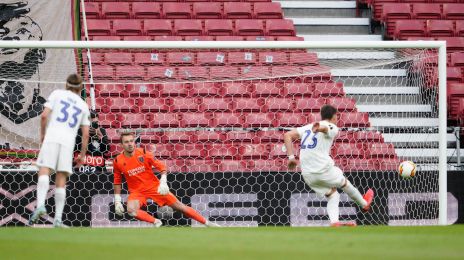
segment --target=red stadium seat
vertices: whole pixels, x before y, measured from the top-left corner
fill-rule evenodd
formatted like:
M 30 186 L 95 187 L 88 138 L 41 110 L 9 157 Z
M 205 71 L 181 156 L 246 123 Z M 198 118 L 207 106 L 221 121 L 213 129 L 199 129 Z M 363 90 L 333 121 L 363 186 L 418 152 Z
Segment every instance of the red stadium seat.
M 344 127 L 369 127 L 370 125 L 368 115 L 367 113 L 353 112 L 344 112 L 346 113 L 341 113 L 339 117 L 339 126 Z
M 177 36 L 161 35 L 157 35 L 159 36 L 154 36 L 154 41 L 182 41 L 183 39 L 183 37 L 181 36 Z
M 247 41 L 275 41 L 275 37 L 267 36 L 246 36 L 245 39 Z
M 442 15 L 441 12 L 441 8 L 440 4 L 420 3 L 416 3 L 412 5 L 413 13 L 413 18 L 416 19 L 431 19 L 429 20 L 437 19 L 441 19 Z
M 98 3 L 94 3 L 84 2 L 85 9 L 86 19 L 97 19 L 102 17 L 102 15 L 100 12 Z
M 451 66 L 456 66 L 463 67 L 464 65 L 464 53 L 460 52 L 455 52 L 457 53 L 453 53 L 452 52 L 450 61 Z
M 96 84 L 95 88 L 96 92 L 96 95 L 102 97 L 125 97 L 126 95 L 125 85 L 123 84 Z
M 356 145 L 358 144 L 350 143 L 337 143 L 334 150 L 335 150 L 334 154 L 336 158 L 360 158 L 364 157 L 363 149 L 361 149 Z
M 194 54 L 190 52 L 169 52 L 168 54 L 167 52 L 166 60 L 168 64 L 175 65 L 194 65 Z
M 211 67 L 210 70 L 210 77 L 213 79 L 236 79 L 240 77 L 239 71 L 237 67 L 221 66 L 217 66 L 215 67 Z
M 358 131 L 353 133 L 353 138 L 358 142 L 367 142 L 371 143 L 376 142 L 383 142 L 383 138 L 381 133 L 376 131 Z
M 191 133 L 191 132 L 180 131 L 177 131 L 173 132 L 166 132 L 162 135 L 162 139 L 164 143 L 183 143 L 181 144 L 189 143 L 193 143 L 194 141 L 194 137 Z
M 247 98 L 235 98 L 232 103 L 234 111 L 237 112 L 260 112 L 262 107 L 262 105 L 257 99 Z
M 280 96 L 281 90 L 281 88 L 274 82 L 265 82 L 261 83 L 257 83 L 253 84 L 253 93 L 255 97 L 271 97 Z
M 220 19 L 223 17 L 222 8 L 220 3 L 210 2 L 197 2 L 193 3 L 193 12 L 194 18 L 199 19 Z
M 174 20 L 174 30 L 178 36 L 199 36 L 203 34 L 203 29 L 202 25 L 201 20 L 191 20 L 181 19 L 178 19 Z
M 186 160 L 186 170 L 189 172 L 200 172 L 204 173 L 211 172 L 215 172 L 219 171 L 218 169 L 218 165 L 211 160 L 193 159 L 189 160 Z
M 218 111 L 229 111 L 230 109 L 230 103 L 224 99 L 222 98 L 203 98 L 201 102 L 201 106 L 203 110 L 203 111 L 207 112 Z
M 259 55 L 259 62 L 264 65 L 287 64 L 288 62 L 288 57 L 286 53 L 284 52 L 260 52 Z
M 189 89 L 189 95 L 193 96 L 210 97 L 214 97 L 219 95 L 219 90 L 213 82 L 194 82 L 191 89 Z
M 216 131 L 197 131 L 199 132 L 195 132 L 195 136 L 197 142 L 203 143 L 216 142 L 223 142 L 224 140 L 224 135 Z
M 272 158 L 276 159 L 279 158 L 287 158 L 287 153 L 283 151 L 282 152 L 283 143 L 272 143 L 270 144 L 269 145 L 269 157 Z M 294 150 L 296 157 L 298 154 L 300 149 L 299 148 L 299 144 L 294 144 Z
M 130 35 L 128 36 L 123 36 L 123 41 L 152 41 L 154 37 L 142 35 Z
M 260 66 L 247 66 L 245 67 L 241 67 L 240 70 L 242 79 L 243 78 L 256 78 L 260 79 L 261 78 L 266 78 L 271 77 L 270 69 L 268 67 Z
M 107 102 L 108 107 L 110 112 L 135 112 L 136 105 L 135 104 L 135 99 L 130 98 L 114 97 L 115 98 L 108 99 Z
M 411 4 L 407 3 L 384 3 L 383 6 L 382 10 L 382 14 L 380 18 L 383 21 L 403 19 L 411 19 L 411 13 L 412 15 L 411 8 Z
M 305 82 L 323 82 L 331 80 L 331 72 L 330 74 L 331 69 L 330 67 L 322 65 L 317 65 L 319 66 L 306 66 L 302 67 L 303 74 L 305 74 Z
M 114 77 L 114 70 L 112 66 L 106 65 L 94 65 L 93 67 L 92 65 L 92 70 L 94 79 L 113 79 Z
M 197 54 L 197 64 L 200 65 L 224 65 L 226 58 L 226 57 L 225 53 L 221 52 L 200 52 L 198 53 Z
M 158 143 L 162 143 L 162 137 L 160 134 L 156 133 L 151 133 L 144 132 L 140 133 L 140 139 L 141 143 L 146 143 L 151 144 Z M 119 142 L 119 138 L 115 141 Z
M 464 51 L 464 37 L 443 37 L 439 39 L 442 40 L 446 41 L 446 45 L 448 53 L 449 52 L 455 52 Z M 464 26 L 463 27 L 463 35 L 464 33 Z M 459 22 L 458 20 L 456 24 L 460 23 Z M 464 25 L 464 21 L 463 20 L 463 25 Z
M 240 155 L 241 155 L 243 159 L 268 159 L 269 157 L 269 149 L 268 145 L 264 144 L 243 144 L 239 147 Z
M 256 62 L 257 57 L 256 53 L 250 52 L 229 52 L 228 55 L 228 63 L 232 65 L 239 64 L 244 64 L 242 65 L 249 64 L 255 64 Z
M 458 83 L 463 82 L 463 78 L 462 69 L 459 67 L 447 67 L 447 83 L 454 82 Z
M 320 97 L 339 96 L 344 96 L 345 94 L 343 88 L 343 83 L 341 82 L 327 82 L 323 83 L 315 83 L 315 87 L 313 93 L 314 97 Z
M 234 32 L 232 20 L 205 20 L 205 32 L 207 35 L 216 36 L 229 36 L 233 35 Z
M 130 16 L 130 10 L 129 3 L 119 2 L 120 3 L 109 2 L 107 3 L 102 3 L 102 13 L 105 19 L 122 19 L 129 18 Z
M 362 159 L 352 158 L 347 160 L 346 159 L 346 164 L 344 168 L 345 171 L 351 171 L 349 172 L 356 171 L 373 171 L 379 169 L 378 161 L 374 160 L 370 160 Z
M 464 18 L 464 3 L 446 3 L 448 4 L 443 4 L 443 14 L 445 19 L 456 19 L 463 20 Z
M 401 39 L 399 40 L 407 39 L 407 37 L 419 37 L 426 36 L 426 33 L 425 22 L 421 20 L 397 20 L 395 26 L 394 34 L 393 35 L 394 39 Z
M 142 35 L 142 28 L 141 24 L 139 20 L 121 19 L 117 20 L 113 20 L 113 30 L 114 34 L 119 36 L 134 35 Z
M 384 171 L 397 171 L 400 163 L 400 160 L 397 158 L 383 158 L 379 160 L 378 159 L 379 165 L 379 170 Z
M 310 53 L 306 52 L 302 53 L 291 52 L 290 55 L 290 62 L 291 64 L 300 65 L 317 65 L 319 64 L 317 54 L 315 53 Z
M 231 83 L 225 82 L 227 83 L 224 83 L 221 89 L 221 92 L 224 97 L 250 97 L 250 86 L 246 83 L 239 83 L 229 82 Z
M 216 127 L 223 127 L 221 126 L 230 127 L 235 127 L 233 126 L 242 127 L 243 125 L 243 120 L 239 115 L 232 113 L 226 113 L 216 112 L 213 118 L 213 126 Z
M 162 17 L 161 10 L 161 6 L 159 3 L 139 2 L 135 2 L 133 3 L 132 4 L 132 12 L 133 16 L 137 19 L 159 19 Z
M 94 64 L 103 64 L 103 55 L 102 53 L 92 52 L 90 53 L 91 63 Z M 82 61 L 83 63 L 88 65 L 87 51 L 82 54 Z
M 101 20 L 87 19 L 87 25 L 88 35 L 91 36 L 107 36 L 111 35 L 111 31 L 110 22 L 109 20 Z
M 303 114 L 293 113 L 280 113 L 278 117 L 279 117 L 277 125 L 280 127 L 298 127 L 304 125 L 308 123 L 308 121 L 304 115 Z
M 268 111 L 271 112 L 285 112 L 292 111 L 294 108 L 294 104 L 291 99 L 285 98 L 268 98 L 264 101 L 266 102 L 265 105 Z
M 257 19 L 281 19 L 283 18 L 282 9 L 280 3 L 276 2 L 272 2 L 268 3 L 258 3 L 254 4 L 254 17 Z
M 198 99 L 194 98 L 184 98 L 179 97 L 172 99 L 170 106 L 171 110 L 171 112 L 198 112 L 200 109 L 199 102 L 198 104 Z
M 304 96 L 308 97 L 313 95 L 312 94 L 314 88 L 312 84 L 304 83 L 285 83 L 283 88 L 284 94 L 284 95 L 288 97 L 292 97 L 299 96 L 299 97 Z
M 239 36 L 216 36 L 216 41 L 244 41 L 245 39 L 245 37 Z
M 225 3 L 224 4 L 224 14 L 225 18 L 230 19 L 251 19 L 252 17 L 252 11 L 251 4 L 249 3 L 243 3 L 227 2 Z
M 452 83 L 447 85 L 447 95 L 448 111 L 449 117 L 453 119 L 457 119 L 459 107 L 459 100 L 464 97 L 464 84 L 460 83 Z
M 169 111 L 169 108 L 166 99 L 156 98 L 141 98 L 138 103 L 140 111 L 144 113 L 151 112 L 165 112 Z
M 334 97 L 327 99 L 327 104 L 334 106 L 339 111 L 352 111 L 356 109 L 355 101 L 353 98 L 341 97 Z
M 172 25 L 171 20 L 158 20 L 155 19 L 151 20 L 144 20 L 144 29 L 147 35 L 158 36 L 168 35 L 172 35 Z
M 178 70 L 178 78 L 183 79 L 193 80 L 198 79 L 209 79 L 210 77 L 206 66 L 189 66 L 187 67 L 179 67 Z
M 174 144 L 173 148 L 177 157 L 182 158 L 190 159 L 197 158 L 204 158 L 205 156 L 204 146 L 200 144 Z
M 164 62 L 165 58 L 165 54 L 163 53 L 134 53 L 134 62 L 135 64 L 144 65 L 149 65 L 147 66 L 154 65 L 162 65 Z
M 128 81 L 129 79 L 136 80 L 144 80 L 146 77 L 145 67 L 137 65 L 127 66 L 129 65 L 123 65 L 119 66 L 115 66 L 115 74 L 118 79 L 123 80 L 127 79 Z
M 150 123 L 149 122 L 146 118 L 144 114 L 121 114 L 120 121 L 120 123 L 121 127 L 126 128 L 145 128 L 149 127 Z
M 115 52 L 113 53 L 104 53 L 104 57 L 107 64 L 112 65 L 124 64 L 127 65 L 132 64 L 132 54 L 130 53 L 119 52 Z
M 367 154 L 368 158 L 383 158 L 390 157 L 388 158 L 396 157 L 396 153 L 393 144 L 389 143 L 371 143 L 369 147 L 368 146 Z
M 236 20 L 235 25 L 236 34 L 242 36 L 255 36 L 253 35 L 259 36 L 264 35 L 264 29 L 263 22 L 260 20 L 253 20 L 245 19 L 243 20 Z
M 158 96 L 158 92 L 156 87 L 152 84 L 129 84 L 125 87 L 127 92 L 130 97 L 153 97 Z
M 179 127 L 180 125 L 179 118 L 177 114 L 173 113 L 155 113 L 151 115 L 151 126 L 149 126 L 155 128 L 162 127 Z
M 460 20 L 461 21 L 456 21 L 455 23 L 456 25 L 455 36 L 460 37 L 464 37 L 464 21 Z
M 161 96 L 166 97 L 184 97 L 188 95 L 188 86 L 184 84 L 180 83 L 165 83 L 159 85 L 160 93 Z
M 163 9 L 164 17 L 167 19 L 190 19 L 191 17 L 190 3 L 164 3 L 163 5 Z
M 296 31 L 292 20 L 283 20 L 280 19 L 276 20 L 267 20 L 266 23 L 266 34 L 270 36 L 294 36 L 296 35 Z
M 283 167 L 283 162 L 281 160 L 277 159 L 270 160 L 266 159 L 265 160 L 261 160 L 257 159 L 259 160 L 253 160 L 249 162 L 250 166 L 249 167 L 251 171 L 256 172 L 278 172 L 282 171 Z
M 214 41 L 214 37 L 212 36 L 185 36 L 184 39 L 186 41 Z
M 152 153 L 153 153 L 154 157 L 158 159 L 159 158 L 163 159 L 172 158 L 173 156 L 173 145 L 169 144 L 154 144 L 149 146 L 151 146 L 151 149 L 146 149 L 149 151 Z
M 294 78 L 299 79 L 302 75 L 302 70 L 300 66 L 279 65 L 278 65 L 275 65 L 271 67 L 271 73 L 273 77 L 288 78 Z
M 427 20 L 427 34 L 432 37 L 452 37 L 454 34 L 454 25 L 453 21 L 447 20 Z
M 185 160 L 164 160 L 164 162 L 166 165 L 168 172 L 173 173 L 179 173 L 186 172 L 186 167 Z
M 294 36 L 277 36 L 276 39 L 278 41 L 304 41 L 304 37 Z
M 273 119 L 273 115 L 271 115 L 263 113 L 249 113 L 251 114 L 246 114 L 244 117 L 244 124 L 248 127 L 271 127 L 275 126 L 275 123 Z
M 226 133 L 225 137 L 225 141 L 235 143 L 233 142 L 242 143 L 252 143 L 256 138 L 255 134 L 253 132 L 247 131 L 230 131 Z
M 210 144 L 212 145 L 208 146 L 206 151 L 207 155 L 206 156 L 210 158 L 216 158 L 223 159 L 230 158 L 228 159 L 234 158 L 237 154 L 237 148 L 231 145 L 217 144 Z
M 121 39 L 121 37 L 117 36 L 89 36 L 90 39 L 94 41 L 120 41 Z M 84 39 L 83 37 L 82 39 Z
M 110 130 L 110 128 L 119 128 L 120 126 L 119 124 L 120 120 L 119 116 L 117 114 L 111 113 L 100 113 L 98 116 L 99 120 L 99 124 L 101 127 L 108 128 L 107 130 Z
M 309 97 L 307 98 L 300 98 L 296 99 L 295 105 L 295 109 L 302 112 L 319 111 L 324 104 L 324 100 L 320 98 L 313 98 Z
M 234 160 L 221 160 L 219 166 L 219 170 L 222 172 L 245 172 L 249 171 L 246 165 L 246 162 L 242 161 Z
M 280 142 L 283 143 L 284 132 L 280 131 L 260 131 L 259 135 L 259 142 L 266 142 L 276 143 Z

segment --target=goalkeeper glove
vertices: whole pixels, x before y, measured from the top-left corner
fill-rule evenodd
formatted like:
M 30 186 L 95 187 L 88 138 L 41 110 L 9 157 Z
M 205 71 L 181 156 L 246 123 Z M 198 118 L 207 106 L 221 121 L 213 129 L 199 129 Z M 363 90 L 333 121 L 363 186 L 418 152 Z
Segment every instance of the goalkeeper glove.
M 158 193 L 162 195 L 167 195 L 169 192 L 169 188 L 167 184 L 167 181 L 166 174 L 163 174 L 161 175 L 160 184 L 158 188 Z
M 123 216 L 125 211 L 124 207 L 123 206 L 121 196 L 119 194 L 115 194 L 114 200 L 115 204 L 115 213 L 119 216 Z

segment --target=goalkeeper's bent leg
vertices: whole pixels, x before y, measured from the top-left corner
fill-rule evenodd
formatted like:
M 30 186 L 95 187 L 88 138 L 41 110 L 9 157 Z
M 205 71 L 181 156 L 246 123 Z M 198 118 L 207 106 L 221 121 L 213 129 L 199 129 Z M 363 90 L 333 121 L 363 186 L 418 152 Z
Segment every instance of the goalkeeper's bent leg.
M 363 197 L 357 188 L 352 185 L 346 178 L 345 181 L 345 185 L 341 187 L 344 192 L 360 206 L 364 208 L 367 204 L 366 200 Z
M 139 210 L 129 212 L 129 216 L 130 215 L 141 221 L 144 221 L 150 223 L 154 223 L 156 220 L 153 216 L 149 214 L 145 211 L 138 209 Z

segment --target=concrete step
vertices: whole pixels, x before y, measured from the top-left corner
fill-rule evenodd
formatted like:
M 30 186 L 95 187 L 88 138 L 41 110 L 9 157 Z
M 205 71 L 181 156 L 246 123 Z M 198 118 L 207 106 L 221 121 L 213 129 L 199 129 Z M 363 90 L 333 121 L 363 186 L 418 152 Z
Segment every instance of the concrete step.
M 396 117 L 388 117 L 390 118 L 382 117 L 370 117 L 369 119 L 371 126 L 381 128 L 433 128 L 437 128 L 439 124 L 439 118 L 429 118 L 415 117 L 417 118 L 404 117 L 400 118 Z
M 419 87 L 399 86 L 401 87 L 385 86 L 370 86 L 358 87 L 352 86 L 350 87 L 344 87 L 344 90 L 346 94 L 351 95 L 388 95 L 386 96 L 393 95 L 416 95 L 420 94 L 420 90 Z
M 338 76 L 334 77 L 334 81 L 338 81 L 343 82 L 345 87 L 355 86 L 358 87 L 367 87 L 371 86 L 382 87 L 398 87 L 407 85 L 408 81 L 406 77 L 376 77 L 354 76 L 348 77 L 346 76 Z
M 362 94 L 364 95 L 355 95 L 347 94 L 347 96 L 355 99 L 358 105 L 373 105 L 377 106 L 390 105 L 407 105 L 416 104 L 423 105 L 422 98 L 420 95 L 376 95 Z M 373 113 L 380 113 L 378 112 L 370 112 Z
M 312 33 L 310 34 L 300 33 L 299 31 L 298 36 L 302 37 L 307 41 L 382 41 L 382 36 L 373 34 L 374 35 L 365 34 L 361 33 L 361 34 L 344 35 L 330 34 L 324 34 L 324 32 L 317 34 Z
M 390 51 L 337 51 L 316 51 L 319 59 L 324 60 L 361 60 L 359 59 L 366 60 L 390 60 L 395 58 L 395 53 Z
M 294 18 L 293 21 L 298 34 L 339 34 L 343 35 L 364 34 L 368 34 L 369 20 L 368 18 L 306 18 Z
M 303 1 L 299 0 L 291 1 L 281 1 L 282 0 L 279 1 L 283 9 L 355 9 L 356 7 L 356 1 Z
M 404 69 L 332 69 L 331 72 L 333 76 L 354 77 L 405 77 L 406 75 L 406 70 Z
M 427 104 L 428 105 L 416 104 L 357 104 L 357 108 L 359 112 L 378 113 L 390 113 L 392 112 L 401 113 L 405 112 L 406 113 L 416 112 L 421 113 L 428 113 L 432 112 L 431 106 Z

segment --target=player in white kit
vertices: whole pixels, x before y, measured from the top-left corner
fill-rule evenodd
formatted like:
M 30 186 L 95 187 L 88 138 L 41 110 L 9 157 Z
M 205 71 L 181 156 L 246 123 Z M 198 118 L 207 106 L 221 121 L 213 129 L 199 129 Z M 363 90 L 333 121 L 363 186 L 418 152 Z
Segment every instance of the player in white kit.
M 84 162 L 89 137 L 90 113 L 87 103 L 82 99 L 80 95 L 82 88 L 82 78 L 76 74 L 71 74 L 67 79 L 65 90 L 54 90 L 50 95 L 47 101 L 44 105 L 44 109 L 41 115 L 40 135 L 41 147 L 37 161 L 37 166 L 39 167 L 37 189 L 37 206 L 29 221 L 30 226 L 35 223 L 44 215 L 47 214 L 45 206 L 46 195 L 49 188 L 50 175 L 52 171 L 56 171 L 55 186 L 55 212 L 54 227 L 63 227 L 62 220 L 62 215 L 66 197 L 66 192 L 65 187 L 68 175 L 72 174 L 73 153 L 76 137 L 79 127 L 82 129 L 82 147 L 80 153 L 76 159 L 78 166 Z
M 331 225 L 336 226 L 346 225 L 353 226 L 357 224 L 353 223 L 341 223 L 339 220 L 339 204 L 340 196 L 336 189 L 341 189 L 355 201 L 361 208 L 365 212 L 369 211 L 374 196 L 374 192 L 370 188 L 363 196 L 350 182 L 343 174 L 340 168 L 336 167 L 333 160 L 330 155 L 330 151 L 334 140 L 338 134 L 337 119 L 337 109 L 329 105 L 324 105 L 321 109 L 321 121 L 312 123 L 304 126 L 293 129 L 285 133 L 284 138 L 285 145 L 288 157 L 288 165 L 289 169 L 294 169 L 298 162 L 295 157 L 293 149 L 293 140 L 301 140 L 300 149 L 300 164 L 303 178 L 312 190 L 321 195 L 327 197 L 327 210 Z

